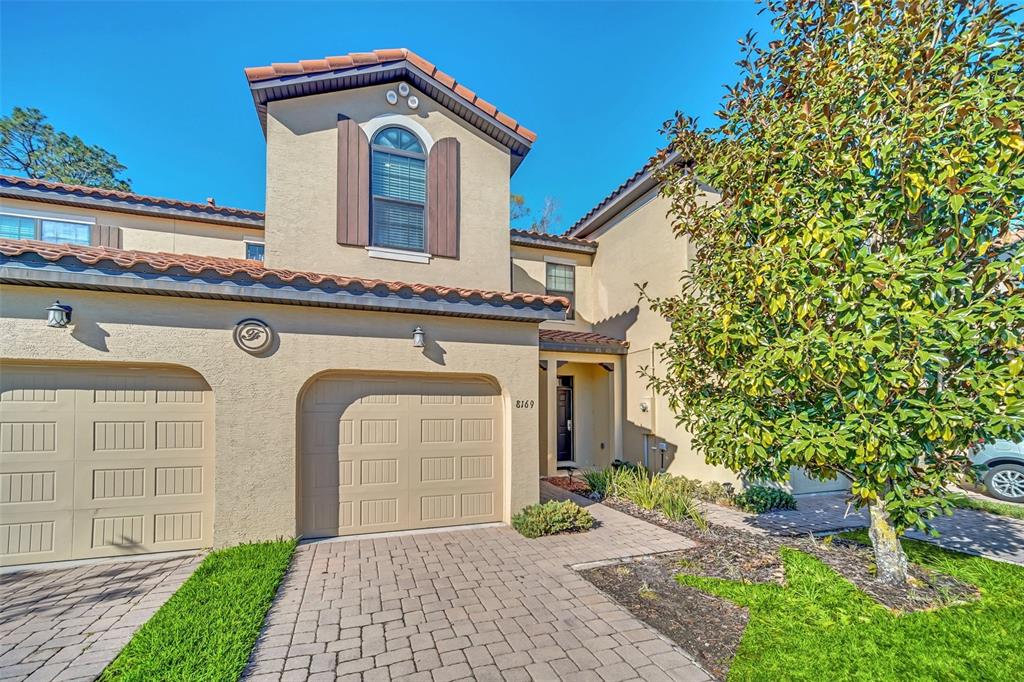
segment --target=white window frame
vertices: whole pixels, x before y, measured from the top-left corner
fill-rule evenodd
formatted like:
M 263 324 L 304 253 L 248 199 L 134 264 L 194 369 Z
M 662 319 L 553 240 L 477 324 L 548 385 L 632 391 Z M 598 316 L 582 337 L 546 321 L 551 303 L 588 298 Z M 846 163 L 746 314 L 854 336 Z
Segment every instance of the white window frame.
M 247 252 L 243 255 L 247 258 L 248 245 L 261 246 L 264 248 L 264 257 L 265 255 L 265 242 L 254 239 L 247 239 L 249 238 L 243 240 L 243 244 L 244 244 Z
M 428 253 L 393 248 L 380 246 L 367 246 L 366 250 L 369 257 L 381 259 L 423 264 L 427 264 L 431 261 L 432 255 Z
M 32 240 L 42 241 L 42 221 L 48 221 L 63 222 L 71 224 L 83 225 L 89 228 L 89 246 L 94 245 L 94 228 L 97 224 L 97 219 L 93 217 L 44 211 L 25 211 L 21 209 L 0 205 L 0 214 L 26 219 L 35 220 L 35 233 Z M 69 242 L 46 242 L 50 243 L 71 243 Z

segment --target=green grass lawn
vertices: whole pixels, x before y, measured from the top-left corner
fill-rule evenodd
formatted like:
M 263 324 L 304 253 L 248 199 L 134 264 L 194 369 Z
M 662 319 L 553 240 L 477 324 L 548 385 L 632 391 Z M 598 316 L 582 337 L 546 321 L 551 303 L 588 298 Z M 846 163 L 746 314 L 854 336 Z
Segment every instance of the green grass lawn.
M 783 549 L 787 586 L 743 584 L 725 580 L 679 575 L 676 580 L 749 608 L 750 619 L 729 674 L 729 680 L 1020 680 L 1024 670 L 1024 567 L 951 552 L 925 543 L 907 540 L 903 543 L 911 560 L 977 586 L 981 593 L 980 601 L 928 611 L 897 615 L 877 603 L 817 559 L 799 551 Z
M 211 553 L 181 587 L 133 637 L 127 646 L 101 676 L 100 680 L 236 681 L 246 664 L 278 585 L 286 570 L 295 547 L 294 540 L 240 545 Z
M 1006 503 L 994 500 L 980 499 L 972 497 L 963 496 L 954 499 L 954 504 L 958 507 L 983 511 L 998 515 L 1024 520 L 1024 506 Z

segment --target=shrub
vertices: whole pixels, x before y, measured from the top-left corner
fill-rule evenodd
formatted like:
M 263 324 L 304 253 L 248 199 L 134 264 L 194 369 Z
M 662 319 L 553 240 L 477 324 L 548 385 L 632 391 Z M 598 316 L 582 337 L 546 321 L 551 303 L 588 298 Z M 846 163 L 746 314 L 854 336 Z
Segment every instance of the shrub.
M 724 484 L 719 482 L 704 482 L 697 479 L 691 479 L 679 476 L 673 479 L 678 482 L 677 485 L 689 495 L 703 501 L 717 503 L 731 503 L 735 493 L 731 490 L 731 485 Z
M 594 525 L 594 520 L 590 512 L 569 500 L 559 502 L 554 500 L 541 504 L 536 504 L 528 506 L 512 517 L 512 524 L 514 528 L 527 538 L 534 538 L 561 533 L 582 531 L 590 529 Z
M 735 505 L 746 511 L 759 514 L 778 509 L 796 509 L 797 505 L 795 498 L 789 493 L 781 488 L 758 485 L 754 485 L 747 488 L 734 499 Z

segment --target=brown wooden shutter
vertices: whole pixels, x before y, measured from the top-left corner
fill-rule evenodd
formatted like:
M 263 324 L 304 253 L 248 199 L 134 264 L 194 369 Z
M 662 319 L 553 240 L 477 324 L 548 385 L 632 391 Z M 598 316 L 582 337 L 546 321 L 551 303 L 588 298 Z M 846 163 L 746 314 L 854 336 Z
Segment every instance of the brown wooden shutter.
M 365 134 L 356 122 L 339 114 L 337 125 L 338 138 L 337 243 L 345 245 L 354 245 L 365 246 L 369 244 L 370 173 L 370 155 L 369 142 Z
M 109 225 L 94 224 L 91 229 L 91 244 L 97 246 L 102 246 L 114 248 L 121 248 L 122 244 L 121 233 L 121 228 L 117 226 Z
M 433 146 L 427 160 L 427 250 L 431 255 L 458 258 L 459 204 L 459 141 L 455 138 L 449 137 L 438 140 Z

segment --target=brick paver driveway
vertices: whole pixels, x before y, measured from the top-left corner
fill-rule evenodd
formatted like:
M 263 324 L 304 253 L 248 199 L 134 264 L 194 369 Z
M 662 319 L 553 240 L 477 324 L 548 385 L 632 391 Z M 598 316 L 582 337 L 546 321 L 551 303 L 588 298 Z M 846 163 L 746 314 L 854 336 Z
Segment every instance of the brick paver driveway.
M 200 556 L 124 561 L 42 570 L 26 570 L 0 575 L 0 680 L 93 680 L 115 657 L 137 629 L 163 604 L 194 570 L 202 557 Z
M 705 680 L 710 678 L 687 655 L 578 576 L 569 566 L 588 562 L 682 549 L 693 545 L 688 539 L 597 504 L 589 507 L 601 525 L 588 533 L 527 540 L 505 526 L 396 535 L 381 538 L 326 541 L 299 546 L 245 676 L 252 680 L 456 680 Z M 561 497 L 561 491 L 542 482 L 542 495 Z

